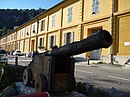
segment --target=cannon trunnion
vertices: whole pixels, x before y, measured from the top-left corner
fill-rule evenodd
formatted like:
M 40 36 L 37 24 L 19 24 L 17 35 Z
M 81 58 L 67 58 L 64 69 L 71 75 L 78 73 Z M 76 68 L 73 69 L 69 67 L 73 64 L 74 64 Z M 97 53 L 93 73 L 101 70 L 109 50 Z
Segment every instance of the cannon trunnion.
M 25 85 L 29 85 L 33 83 L 35 84 L 35 91 L 37 92 L 44 91 L 53 92 L 66 91 L 70 91 L 74 89 L 75 87 L 74 67 L 75 63 L 74 58 L 71 56 L 75 55 L 90 51 L 102 48 L 107 48 L 111 46 L 113 39 L 112 41 L 112 37 L 109 32 L 105 30 L 102 30 L 80 41 L 71 43 L 58 48 L 56 48 L 49 52 L 44 53 L 40 55 L 36 55 L 33 59 L 31 63 L 27 67 L 24 71 L 23 76 L 23 81 Z

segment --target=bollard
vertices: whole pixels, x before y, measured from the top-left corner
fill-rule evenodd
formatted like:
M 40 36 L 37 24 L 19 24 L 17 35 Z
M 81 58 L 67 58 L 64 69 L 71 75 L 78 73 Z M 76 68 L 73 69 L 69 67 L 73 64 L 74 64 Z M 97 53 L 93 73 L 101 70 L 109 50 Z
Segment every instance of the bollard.
M 90 63 L 90 56 L 88 56 L 87 58 L 88 66 Z
M 18 65 L 18 56 L 16 54 L 15 61 L 15 65 Z
M 88 61 L 88 65 L 91 64 L 89 63 L 90 59 L 86 60 Z

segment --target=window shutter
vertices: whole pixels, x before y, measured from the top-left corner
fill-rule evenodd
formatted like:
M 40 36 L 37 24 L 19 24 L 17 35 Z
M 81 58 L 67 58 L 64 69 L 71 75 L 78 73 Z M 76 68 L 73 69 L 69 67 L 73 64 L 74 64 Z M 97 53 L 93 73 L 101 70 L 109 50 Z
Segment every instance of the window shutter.
M 45 29 L 45 20 L 42 20 L 41 23 L 41 31 L 44 31 Z
M 98 13 L 99 9 L 98 4 L 99 6 L 99 0 L 93 0 L 92 9 L 92 14 L 94 14 Z
M 99 0 L 96 0 L 95 3 L 97 6 L 99 4 Z
M 68 9 L 68 23 L 72 22 L 72 7 L 71 7 L 69 8 Z
M 52 18 L 52 28 L 55 27 L 55 24 L 56 20 L 55 22 L 56 16 L 57 15 L 53 15 Z
M 66 33 L 64 33 L 64 45 L 66 45 Z
M 95 0 L 93 0 L 92 8 L 92 12 L 95 12 Z
M 44 37 L 42 41 L 42 46 L 44 46 Z
M 56 35 L 54 35 L 53 47 L 54 46 L 56 45 Z
M 40 42 L 41 38 L 39 40 L 39 45 L 40 47 Z
M 48 43 L 48 47 L 50 50 L 51 46 L 50 48 L 51 42 L 51 36 L 49 36 Z
M 45 31 L 45 20 L 43 20 L 43 31 Z
M 74 40 L 74 32 L 71 32 L 71 39 L 70 43 L 72 43 Z
M 43 29 L 43 19 L 41 22 L 41 32 Z

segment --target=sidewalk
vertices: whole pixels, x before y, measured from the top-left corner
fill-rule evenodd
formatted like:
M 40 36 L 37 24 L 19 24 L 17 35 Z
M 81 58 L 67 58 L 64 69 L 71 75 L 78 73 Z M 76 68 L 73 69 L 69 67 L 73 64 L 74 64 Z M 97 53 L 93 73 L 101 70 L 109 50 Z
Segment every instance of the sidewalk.
M 130 69 L 130 65 L 124 65 L 126 66 L 118 65 L 114 65 L 110 64 L 102 63 L 99 61 L 94 60 L 90 61 L 89 65 L 87 61 L 83 62 L 75 62 L 75 65 L 78 66 L 83 66 L 96 67 L 109 68 L 119 68 L 126 69 Z

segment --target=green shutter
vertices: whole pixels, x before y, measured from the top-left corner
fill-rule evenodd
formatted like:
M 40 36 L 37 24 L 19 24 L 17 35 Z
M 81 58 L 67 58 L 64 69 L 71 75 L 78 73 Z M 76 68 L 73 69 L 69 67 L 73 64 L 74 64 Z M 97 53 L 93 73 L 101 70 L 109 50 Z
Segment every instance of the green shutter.
M 56 45 L 56 35 L 54 35 L 53 47 L 54 46 Z
M 51 42 L 51 36 L 47 37 L 49 38 L 48 41 L 48 47 L 50 50 L 51 46 L 50 48 Z
M 71 38 L 70 42 L 71 44 L 74 40 L 74 32 L 71 32 Z
M 66 33 L 64 33 L 64 45 L 66 45 Z

